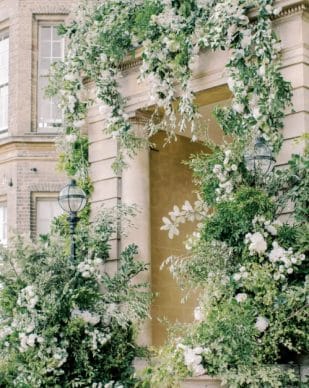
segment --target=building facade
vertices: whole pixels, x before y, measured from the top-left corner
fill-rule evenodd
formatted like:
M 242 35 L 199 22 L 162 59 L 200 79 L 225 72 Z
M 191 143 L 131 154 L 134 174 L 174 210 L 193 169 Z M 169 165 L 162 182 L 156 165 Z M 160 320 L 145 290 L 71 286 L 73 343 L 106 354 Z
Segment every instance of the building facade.
M 57 158 L 55 143 L 62 118 L 55 99 L 47 99 L 42 91 L 46 85 L 49 65 L 64 55 L 65 43 L 57 34 L 56 25 L 67 19 L 75 2 L 70 0 L 56 0 L 52 2 L 45 0 L 0 0 L 0 235 L 0 239 L 5 242 L 8 232 L 30 233 L 34 236 L 47 231 L 51 220 L 59 211 L 56 200 L 57 194 L 68 178 L 56 170 Z M 179 237 L 171 241 L 160 228 L 162 219 L 174 205 L 182 205 L 185 200 L 194 201 L 195 197 L 190 169 L 180 162 L 188 159 L 191 154 L 205 150 L 203 145 L 191 142 L 189 132 L 180 134 L 176 143 L 164 147 L 164 133 L 158 133 L 153 140 L 155 144 L 154 149 L 141 151 L 134 160 L 129 160 L 129 167 L 120 176 L 113 173 L 111 166 L 117 155 L 118 150 L 116 141 L 103 133 L 103 117 L 98 105 L 93 105 L 89 112 L 87 126 L 90 143 L 89 156 L 91 178 L 95 189 L 90 200 L 93 217 L 103 206 L 112 206 L 119 203 L 138 204 L 140 211 L 135 220 L 136 228 L 131 230 L 125 239 L 111 241 L 112 251 L 105 270 L 112 272 L 116 270 L 118 253 L 127 243 L 134 241 L 140 248 L 140 258 L 150 263 L 150 271 L 143 277 L 150 282 L 152 291 L 159 294 L 152 306 L 152 321 L 145 325 L 141 341 L 148 344 L 161 344 L 165 337 L 164 329 L 157 318 L 165 317 L 171 320 L 191 321 L 194 304 L 194 298 L 183 306 L 180 302 L 182 296 L 167 270 L 159 270 L 166 256 L 184 253 L 183 238 Z M 282 0 L 277 2 L 283 9 L 272 23 L 282 41 L 283 75 L 292 83 L 294 112 L 287 112 L 283 133 L 284 145 L 277 159 L 277 167 L 284 168 L 292 153 L 301 153 L 305 143 L 296 140 L 303 134 L 309 131 L 309 1 Z M 209 126 L 212 139 L 219 144 L 222 140 L 222 133 L 211 114 L 215 104 L 229 105 L 231 94 L 226 84 L 225 67 L 229 52 L 207 52 L 201 54 L 195 68 L 191 87 L 196 93 L 200 111 Z M 138 58 L 123 64 L 123 76 L 120 87 L 128 99 L 127 110 L 136 129 L 141 129 L 147 120 L 148 86 L 137 82 L 140 62 Z M 193 225 L 184 227 L 183 235 L 189 234 Z M 89 82 L 89 94 L 93 94 L 93 87 Z M 289 217 L 289 208 L 282 217 Z

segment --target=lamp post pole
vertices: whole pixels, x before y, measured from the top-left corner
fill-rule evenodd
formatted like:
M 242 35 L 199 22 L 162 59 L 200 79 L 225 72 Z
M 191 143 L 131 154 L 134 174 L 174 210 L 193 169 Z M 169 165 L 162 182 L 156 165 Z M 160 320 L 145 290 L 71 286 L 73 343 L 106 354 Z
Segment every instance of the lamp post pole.
M 79 220 L 79 219 L 76 212 L 71 211 L 68 218 L 70 231 L 71 242 L 71 246 L 70 250 L 71 252 L 70 256 L 72 261 L 74 262 L 76 257 L 76 251 L 75 232 L 76 226 Z
M 80 211 L 85 207 L 86 203 L 86 195 L 82 189 L 78 187 L 75 180 L 71 180 L 69 184 L 63 188 L 59 194 L 58 200 L 61 207 L 64 211 L 68 213 L 68 218 L 71 242 L 70 253 L 70 258 L 73 263 L 76 258 L 76 247 L 75 234 L 76 226 L 79 220 L 78 213 Z

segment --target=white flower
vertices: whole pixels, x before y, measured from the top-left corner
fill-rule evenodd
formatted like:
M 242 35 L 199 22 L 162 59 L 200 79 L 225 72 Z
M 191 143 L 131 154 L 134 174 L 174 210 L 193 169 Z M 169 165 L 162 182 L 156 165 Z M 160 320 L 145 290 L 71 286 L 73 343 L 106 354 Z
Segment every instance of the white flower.
M 160 230 L 166 230 L 168 231 L 168 235 L 169 239 L 173 239 L 174 236 L 178 236 L 179 234 L 179 230 L 175 224 L 168 218 L 167 217 L 163 217 L 162 219 L 165 225 L 161 226 Z
M 205 351 L 202 347 L 198 347 L 192 348 L 184 346 L 184 360 L 185 364 L 190 371 L 192 371 L 193 376 L 199 376 L 205 374 L 206 371 L 202 364 L 202 358 L 201 354 Z
M 268 328 L 269 324 L 269 323 L 268 319 L 262 316 L 258 316 L 255 325 L 255 327 L 258 331 L 262 333 L 263 332 Z
M 200 306 L 197 306 L 194 310 L 194 319 L 197 321 L 202 321 L 203 317 L 203 315 L 202 310 Z
M 263 236 L 260 232 L 256 232 L 252 234 L 249 234 L 245 237 L 251 242 L 249 245 L 249 249 L 251 254 L 257 253 L 258 254 L 264 254 L 267 248 L 267 244 Z
M 239 281 L 242 277 L 243 276 L 239 273 L 235 273 L 233 276 L 233 278 L 235 281 Z
M 222 172 L 222 166 L 218 164 L 216 164 L 215 166 L 214 164 L 213 171 L 216 175 L 217 174 Z
M 272 236 L 276 236 L 277 234 L 277 230 L 273 224 L 265 224 L 265 228 Z
M 234 111 L 235 111 L 240 114 L 242 114 L 244 111 L 244 105 L 239 103 L 234 103 L 232 107 Z
M 272 245 L 273 245 L 273 249 L 272 250 L 269 254 L 268 256 L 270 261 L 272 262 L 276 262 L 280 260 L 286 256 L 286 252 L 285 249 L 284 249 L 278 245 L 278 244 L 275 240 Z
M 245 293 L 238 293 L 235 297 L 235 298 L 238 303 L 242 303 L 242 302 L 246 301 L 247 297 L 247 294 Z
M 99 314 L 89 312 L 88 310 L 82 311 L 78 309 L 74 309 L 71 313 L 72 318 L 76 318 L 74 317 L 80 318 L 86 323 L 90 323 L 88 324 L 94 325 L 98 324 L 100 321 L 100 315 L 97 315 Z
M 183 214 L 182 210 L 181 212 L 178 206 L 174 205 L 173 210 L 174 211 L 169 212 L 169 214 L 171 218 L 172 221 L 176 221 L 176 219 L 178 223 L 184 223 L 185 221 Z
M 277 7 L 273 9 L 273 14 L 276 16 L 280 14 L 282 10 L 282 7 Z
M 258 120 L 260 118 L 261 114 L 259 107 L 254 107 L 252 110 L 252 114 L 255 119 Z
M 65 136 L 65 138 L 66 142 L 71 144 L 76 142 L 77 138 L 77 135 L 74 133 L 70 134 L 69 134 Z
M 73 127 L 80 128 L 85 125 L 85 120 L 76 120 L 78 121 L 74 121 L 73 125 L 75 126 Z

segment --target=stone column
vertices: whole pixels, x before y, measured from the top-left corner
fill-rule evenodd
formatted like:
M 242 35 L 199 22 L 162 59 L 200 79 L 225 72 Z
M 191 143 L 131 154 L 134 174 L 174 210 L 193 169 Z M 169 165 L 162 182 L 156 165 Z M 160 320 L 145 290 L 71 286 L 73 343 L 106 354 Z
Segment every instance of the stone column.
M 138 208 L 138 214 L 133 220 L 134 227 L 127 231 L 127 236 L 121 238 L 121 249 L 124 249 L 128 244 L 133 243 L 137 244 L 139 253 L 137 259 L 150 264 L 151 260 L 151 241 L 150 212 L 150 187 L 149 164 L 149 149 L 141 149 L 133 159 L 127 159 L 128 167 L 122 172 L 121 200 L 123 204 L 130 205 L 136 204 Z M 140 345 L 147 345 L 151 344 L 151 325 L 149 320 L 143 326 L 138 341 Z M 131 121 L 136 133 L 141 133 L 145 124 L 145 119 L 142 117 L 136 117 Z M 146 282 L 150 284 L 150 266 L 149 270 L 143 273 L 138 276 L 137 282 Z

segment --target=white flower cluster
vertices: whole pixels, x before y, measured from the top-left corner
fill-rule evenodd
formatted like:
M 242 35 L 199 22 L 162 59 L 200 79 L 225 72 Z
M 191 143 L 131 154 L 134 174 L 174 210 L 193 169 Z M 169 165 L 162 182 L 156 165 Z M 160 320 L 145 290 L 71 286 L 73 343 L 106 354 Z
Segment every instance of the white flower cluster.
M 19 351 L 22 353 L 28 350 L 30 346 L 31 347 L 34 347 L 36 343 L 41 344 L 44 342 L 44 338 L 41 336 L 36 335 L 38 334 L 32 333 L 28 335 L 25 333 L 19 333 L 20 344 Z
M 173 208 L 173 211 L 169 212 L 170 218 L 166 217 L 162 218 L 164 225 L 159 229 L 168 231 L 168 236 L 171 240 L 175 236 L 179 236 L 179 226 L 187 221 L 193 222 L 202 220 L 207 214 L 208 208 L 204 202 L 200 198 L 194 203 L 193 207 L 190 202 L 186 200 L 180 211 L 178 206 L 175 205 Z M 198 238 L 197 234 L 194 238 L 194 239 Z
M 95 313 L 91 313 L 90 311 L 86 310 L 82 311 L 76 308 L 71 311 L 71 317 L 74 318 L 78 318 L 82 319 L 85 323 L 89 323 L 91 325 L 97 325 L 100 321 L 100 315 Z
M 100 276 L 100 269 L 103 263 L 102 259 L 98 258 L 92 259 L 88 258 L 78 264 L 77 269 L 81 274 L 84 278 L 89 278 L 93 276 L 98 277 Z
M 267 254 L 269 261 L 275 265 L 276 271 L 274 274 L 274 280 L 285 279 L 285 276 L 293 273 L 296 267 L 300 265 L 305 259 L 305 255 L 303 254 L 294 253 L 292 247 L 286 250 L 279 245 L 277 241 L 272 242 L 272 250 Z
M 38 302 L 39 299 L 36 293 L 35 287 L 31 285 L 29 285 L 20 291 L 20 293 L 18 297 L 17 304 L 22 307 L 26 307 L 29 310 L 33 310 Z
M 254 218 L 253 223 L 254 229 L 259 228 L 260 230 L 253 233 L 248 233 L 245 237 L 245 242 L 248 246 L 250 255 L 258 254 L 259 256 L 267 258 L 273 265 L 274 271 L 274 280 L 283 280 L 286 276 L 291 274 L 294 272 L 295 266 L 299 266 L 305 259 L 305 254 L 294 253 L 292 248 L 287 249 L 287 250 L 280 246 L 276 240 L 272 240 L 271 250 L 268 245 L 266 238 L 270 236 L 273 238 L 278 234 L 278 229 L 282 224 L 278 221 L 270 222 L 272 221 L 267 220 L 262 216 L 258 216 Z
M 266 318 L 262 316 L 258 316 L 255 324 L 255 328 L 260 332 L 262 333 L 263 332 L 268 328 L 269 324 L 269 320 Z
M 53 358 L 56 363 L 58 369 L 60 367 L 67 361 L 68 355 L 66 349 L 58 347 L 57 347 L 54 349 Z
M 267 243 L 263 236 L 260 232 L 256 232 L 254 233 L 250 233 L 246 234 L 245 239 L 245 243 L 248 244 L 250 255 L 258 254 L 259 255 L 263 255 L 267 249 Z
M 242 266 L 241 268 L 240 266 L 239 272 L 238 272 L 233 275 L 233 279 L 237 282 L 242 281 L 240 280 L 248 278 L 249 274 L 244 266 Z
M 8 337 L 11 333 L 12 334 L 13 331 L 11 327 L 9 326 L 5 326 L 0 329 L 0 340 L 5 340 L 7 336 Z
M 194 231 L 191 236 L 189 236 L 185 243 L 185 246 L 186 250 L 191 251 L 196 244 L 197 244 L 200 239 L 201 235 L 200 232 Z
M 215 190 L 216 194 L 216 202 L 219 202 L 232 199 L 232 194 L 234 187 L 234 182 L 240 182 L 241 176 L 237 170 L 238 170 L 237 164 L 231 160 L 232 150 L 226 149 L 224 152 L 224 159 L 223 164 L 216 164 L 213 168 L 213 172 L 217 178 L 219 182 L 219 187 Z
M 87 330 L 84 332 L 89 335 L 91 342 L 91 347 L 93 351 L 96 351 L 98 348 L 98 344 L 100 344 L 102 346 L 106 344 L 111 339 L 111 335 L 107 335 L 104 333 L 103 333 L 96 329 L 95 329 L 92 331 Z
M 188 369 L 192 372 L 193 376 L 200 376 L 205 374 L 207 370 L 203 367 L 202 362 L 203 361 L 202 354 L 205 353 L 209 352 L 209 349 L 201 347 L 194 347 L 194 348 L 181 344 L 177 344 L 177 348 L 183 350 L 184 362 Z

